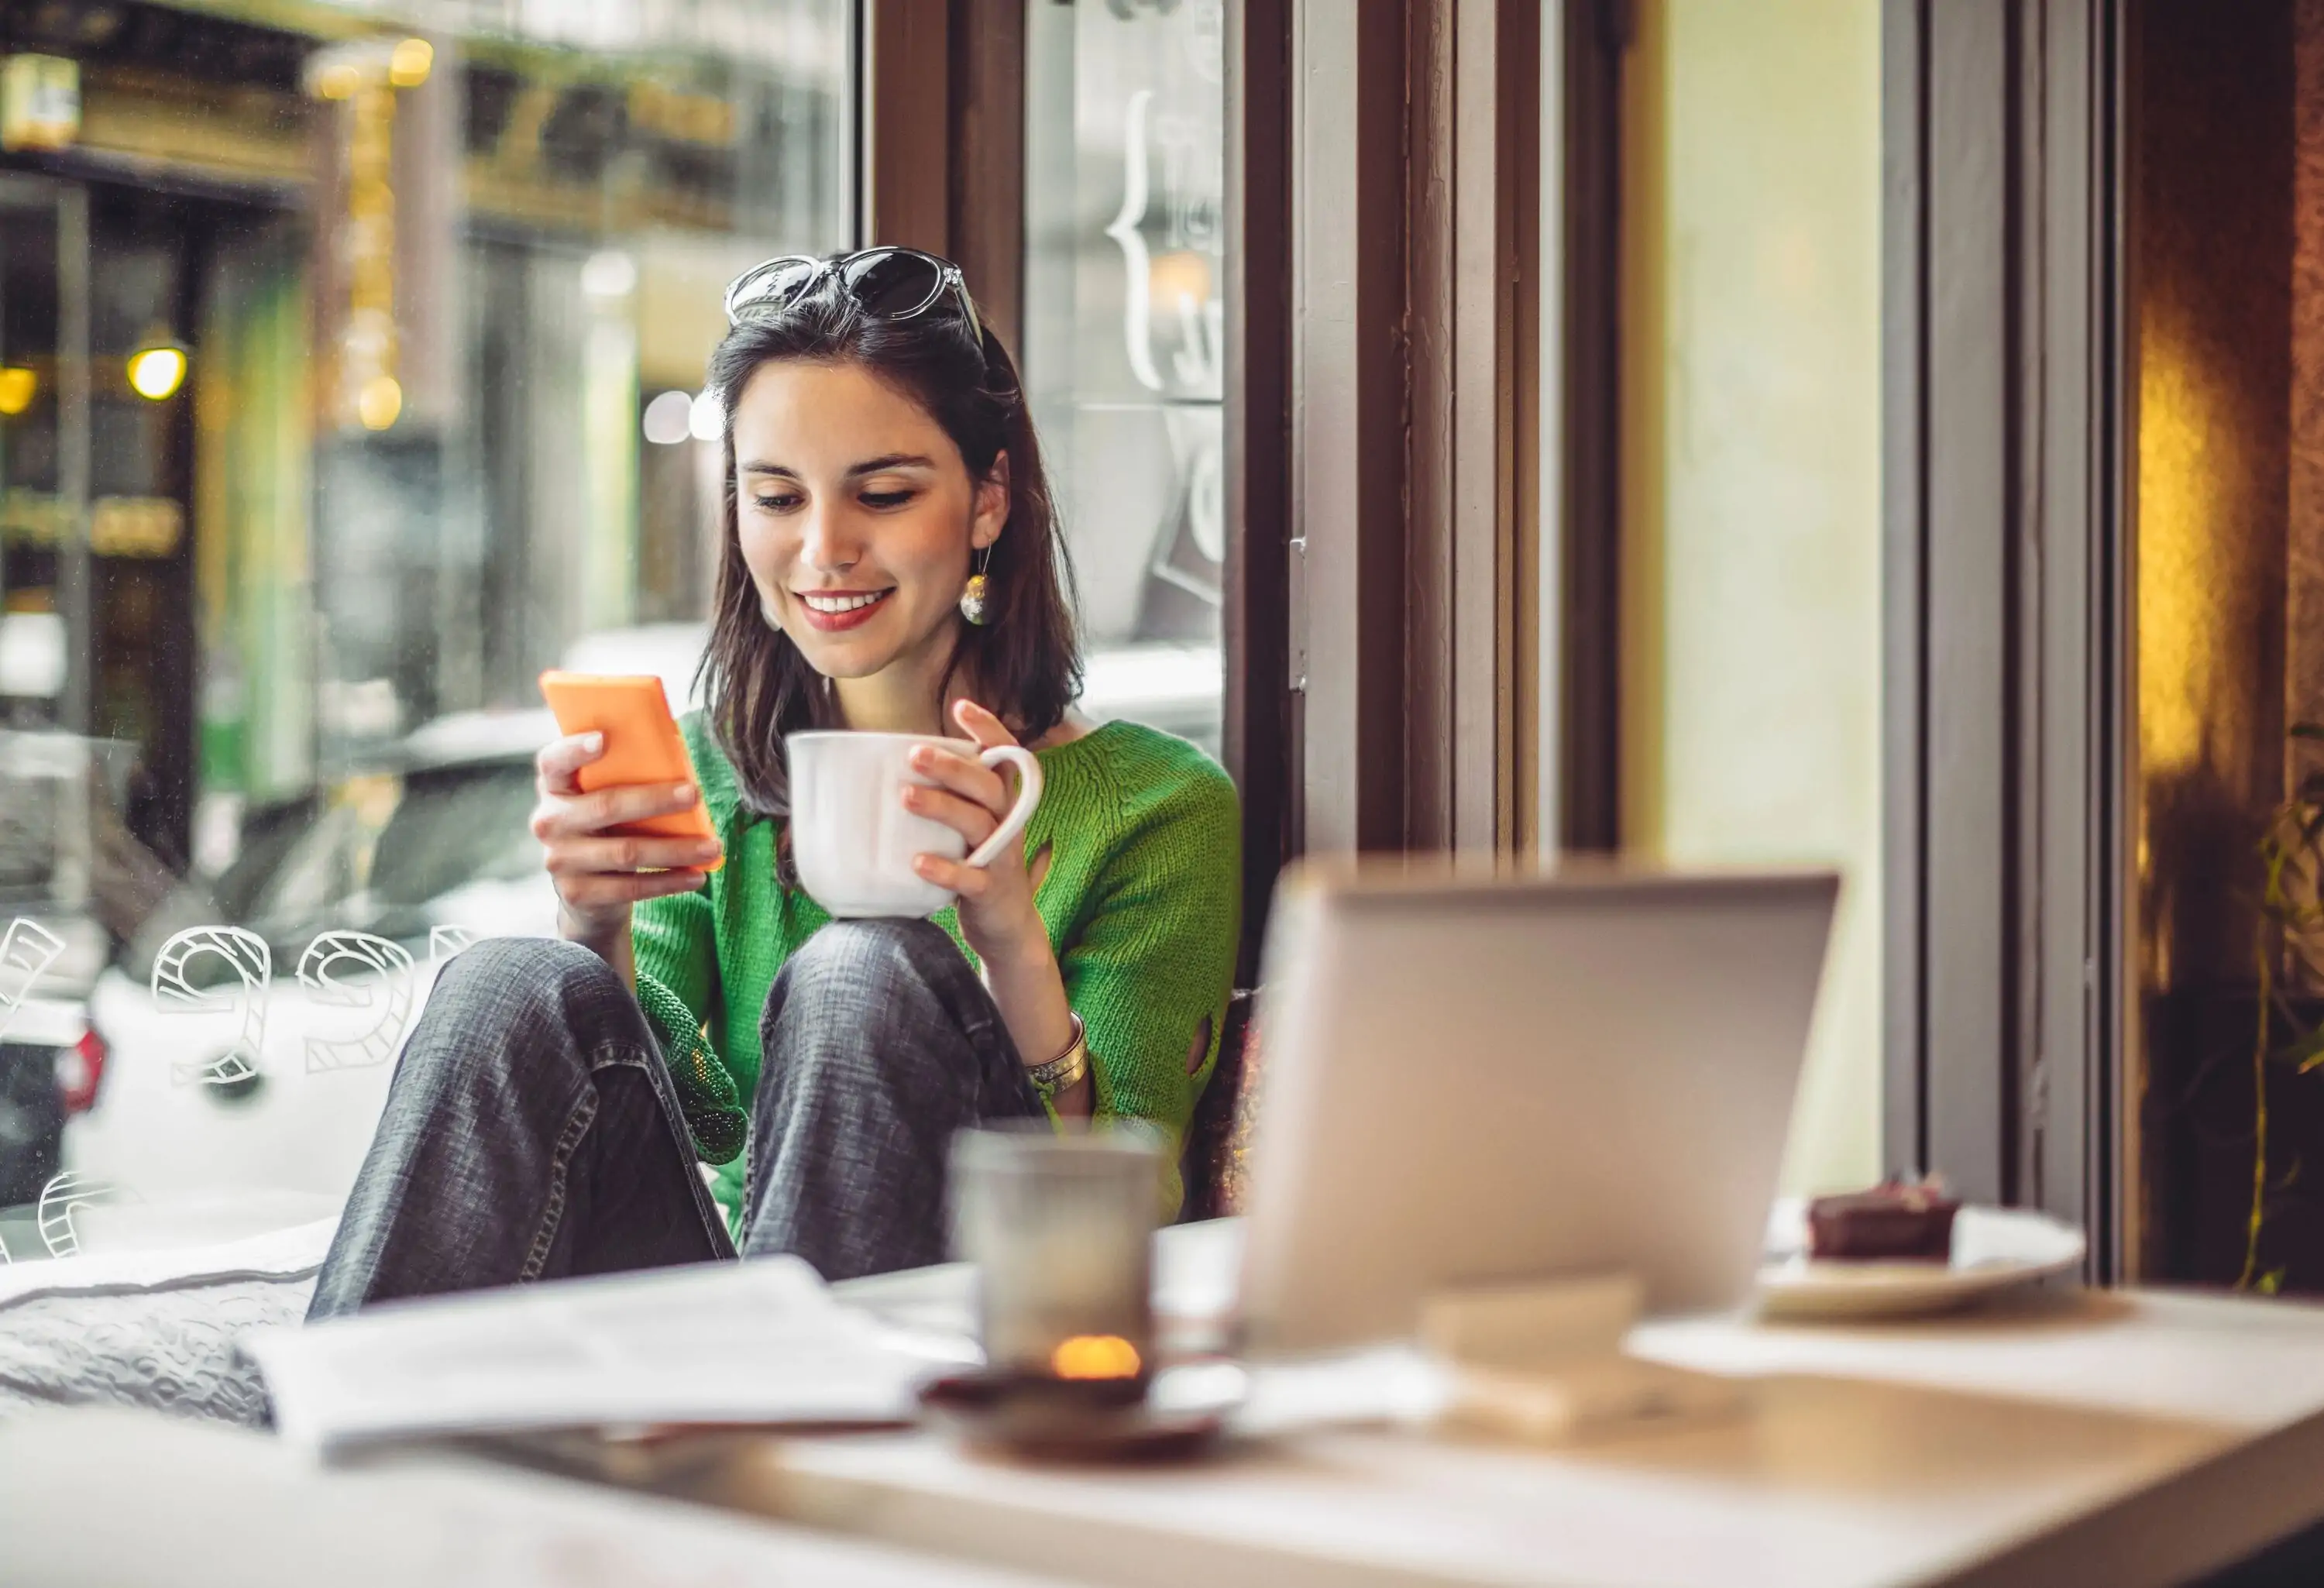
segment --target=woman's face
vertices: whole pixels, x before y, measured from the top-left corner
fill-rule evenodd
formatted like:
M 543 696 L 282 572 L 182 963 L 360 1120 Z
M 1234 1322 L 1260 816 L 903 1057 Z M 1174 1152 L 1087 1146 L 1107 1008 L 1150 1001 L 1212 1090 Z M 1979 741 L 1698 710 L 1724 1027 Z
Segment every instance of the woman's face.
M 973 482 L 952 439 L 922 407 L 857 365 L 771 361 L 747 381 L 732 419 L 740 549 L 769 621 L 782 628 L 817 672 L 834 679 L 868 679 L 898 665 L 936 670 L 947 660 L 972 552 L 996 540 L 1008 511 L 1006 454 L 996 463 L 993 480 Z

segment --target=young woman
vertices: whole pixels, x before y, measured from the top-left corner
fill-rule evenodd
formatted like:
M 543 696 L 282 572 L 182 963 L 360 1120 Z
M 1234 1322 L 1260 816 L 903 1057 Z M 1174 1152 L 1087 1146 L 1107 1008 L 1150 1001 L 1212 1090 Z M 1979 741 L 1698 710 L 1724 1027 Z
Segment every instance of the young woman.
M 945 1160 L 953 1132 L 984 1120 L 1047 1114 L 1148 1130 L 1172 1153 L 1215 1057 L 1237 942 L 1239 817 L 1231 783 L 1184 742 L 1127 722 L 1093 727 L 1071 709 L 1080 677 L 1062 545 L 1038 445 L 1010 355 L 979 319 L 956 267 L 918 252 L 882 248 L 841 258 L 771 260 L 733 282 L 709 380 L 726 418 L 724 548 L 706 676 L 708 709 L 684 725 L 699 786 L 577 790 L 576 776 L 603 746 L 566 738 L 540 753 L 535 825 L 560 898 L 561 938 L 480 942 L 447 966 L 409 1042 L 309 1314 L 325 1317 L 392 1297 L 724 1257 L 796 1251 L 833 1280 L 943 1259 Z M 788 875 L 784 735 L 827 727 L 952 734 L 962 749 L 923 749 L 906 806 L 981 843 L 1009 808 L 1010 788 L 972 757 L 978 747 L 1022 742 L 1041 760 L 1046 790 L 1019 850 L 981 870 L 924 854 L 920 872 L 960 899 L 933 921 L 830 921 Z M 720 843 L 614 836 L 613 828 L 706 801 Z

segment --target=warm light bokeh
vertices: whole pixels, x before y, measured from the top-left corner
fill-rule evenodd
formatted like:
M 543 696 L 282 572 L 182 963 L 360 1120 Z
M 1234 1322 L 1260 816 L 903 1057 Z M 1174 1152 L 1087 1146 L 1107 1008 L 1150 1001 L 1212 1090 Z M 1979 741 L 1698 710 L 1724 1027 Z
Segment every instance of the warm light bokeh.
M 1084 1380 L 1131 1378 L 1137 1375 L 1142 1364 L 1139 1351 L 1127 1340 L 1114 1335 L 1076 1335 L 1061 1342 L 1054 1350 L 1051 1365 L 1054 1371 L 1060 1379 Z
M 187 355 L 177 347 L 161 346 L 143 349 L 127 360 L 127 376 L 132 388 L 142 397 L 156 402 L 169 399 L 180 389 L 187 370 Z
M 386 430 L 395 423 L 402 406 L 402 393 L 399 383 L 390 376 L 379 375 L 366 383 L 357 397 L 357 413 L 361 423 L 370 431 Z
M 390 82 L 398 88 L 414 88 L 426 83 L 432 69 L 434 54 L 433 48 L 426 40 L 409 38 L 397 42 L 391 54 L 388 73 Z

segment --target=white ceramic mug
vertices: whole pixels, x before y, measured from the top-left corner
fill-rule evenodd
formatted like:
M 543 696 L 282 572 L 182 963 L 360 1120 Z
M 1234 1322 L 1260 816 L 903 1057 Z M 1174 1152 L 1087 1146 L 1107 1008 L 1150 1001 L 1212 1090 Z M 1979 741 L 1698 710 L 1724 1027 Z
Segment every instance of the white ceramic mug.
M 965 863 L 982 868 L 1019 839 L 1042 793 L 1042 772 L 1033 752 L 1014 745 L 976 750 L 973 742 L 918 734 L 832 731 L 792 734 L 787 740 L 791 810 L 789 836 L 796 869 L 805 891 L 835 918 L 929 917 L 953 902 L 955 894 L 920 877 L 912 862 L 923 853 L 959 861 L 966 851 L 965 839 L 954 828 L 905 808 L 901 793 L 906 785 L 936 786 L 934 780 L 912 770 L 909 757 L 920 746 L 932 745 L 974 755 L 987 768 L 1013 763 L 1020 774 L 1019 794 L 999 826 Z

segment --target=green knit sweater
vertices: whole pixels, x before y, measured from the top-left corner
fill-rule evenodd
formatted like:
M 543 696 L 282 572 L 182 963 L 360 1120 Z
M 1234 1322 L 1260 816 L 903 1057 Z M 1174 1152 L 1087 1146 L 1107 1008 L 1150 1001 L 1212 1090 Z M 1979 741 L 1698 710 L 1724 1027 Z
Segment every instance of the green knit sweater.
M 1240 820 L 1235 790 L 1222 771 L 1189 743 L 1137 724 L 1116 722 L 1039 752 L 1045 793 L 1026 830 L 1027 855 L 1051 855 L 1036 901 L 1059 964 L 1070 1004 L 1084 1023 L 1099 1118 L 1144 1122 L 1160 1135 L 1170 1160 L 1164 1216 L 1178 1204 L 1177 1146 L 1216 1058 L 1237 950 L 1240 901 Z M 773 979 L 789 955 L 830 919 L 810 898 L 778 881 L 775 822 L 743 807 L 733 769 L 697 713 L 682 724 L 706 806 L 726 850 L 726 863 L 702 891 L 641 903 L 632 916 L 638 999 L 662 1038 L 696 1150 L 713 1168 L 713 1193 L 739 1233 L 749 1105 L 761 1071 L 760 1020 Z M 956 913 L 948 908 L 934 919 L 960 942 Z M 1207 1029 L 1209 1047 L 1190 1067 L 1194 1039 Z

